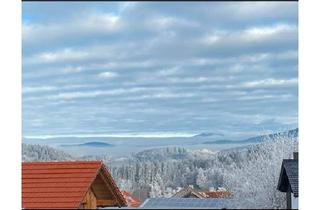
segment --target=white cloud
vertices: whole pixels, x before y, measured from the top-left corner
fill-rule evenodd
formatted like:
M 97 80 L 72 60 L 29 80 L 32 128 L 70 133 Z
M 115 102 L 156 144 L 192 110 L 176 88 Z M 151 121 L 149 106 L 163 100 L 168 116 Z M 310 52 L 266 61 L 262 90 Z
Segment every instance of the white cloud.
M 283 33 L 287 33 L 294 34 L 297 29 L 298 28 L 294 25 L 282 24 L 277 24 L 279 25 L 272 26 L 254 27 L 244 30 L 243 35 L 247 40 L 256 39 L 261 39 L 273 36 L 279 35 Z
M 259 114 L 270 116 L 267 120 L 271 120 L 273 116 L 286 116 L 296 112 L 296 104 L 286 102 L 295 102 L 297 98 L 296 90 L 297 84 L 297 38 L 296 3 L 289 8 L 284 4 L 249 3 L 237 4 L 212 4 L 196 3 L 191 6 L 182 4 L 159 6 L 155 4 L 132 3 L 115 4 L 115 9 L 106 5 L 90 8 L 84 7 L 74 11 L 72 7 L 68 8 L 69 13 L 55 19 L 55 15 L 51 8 L 46 13 L 37 10 L 37 14 L 43 15 L 47 18 L 25 20 L 23 24 L 23 83 L 28 86 L 23 88 L 23 94 L 24 109 L 23 116 L 25 130 L 33 133 L 31 119 L 44 119 L 45 124 L 40 128 L 33 129 L 39 133 L 66 133 L 62 123 L 68 121 L 71 133 L 87 129 L 92 132 L 108 126 L 114 129 L 137 129 L 129 119 L 143 119 L 146 125 L 155 130 L 163 127 L 179 129 L 184 128 L 191 130 L 196 127 L 227 128 L 236 133 L 239 126 L 246 130 L 254 129 L 251 124 L 263 122 Z M 194 116 L 207 117 L 202 124 L 186 124 Z M 253 115 L 248 117 L 224 115 L 227 111 Z M 33 10 L 26 10 L 26 17 L 35 15 Z M 95 124 L 85 124 L 90 117 L 91 122 L 99 118 Z M 266 107 L 260 107 L 262 100 Z M 51 108 L 58 105 L 59 109 Z M 174 14 L 173 10 L 180 11 Z
M 247 82 L 244 83 L 243 86 L 244 87 L 256 88 L 261 87 L 267 87 L 284 86 L 290 86 L 297 85 L 298 81 L 296 78 L 288 79 L 276 79 L 268 78 L 270 79 L 259 80 Z
M 100 78 L 109 79 L 114 78 L 118 76 L 118 74 L 114 72 L 103 72 L 98 75 Z
M 229 35 L 228 31 L 224 30 L 214 30 L 200 38 L 200 42 L 204 43 L 205 44 L 213 44 L 218 43 L 218 42 L 223 40 L 226 35 Z
M 160 17 L 156 17 L 150 20 L 149 24 L 151 29 L 158 29 L 162 30 L 171 28 L 176 27 L 182 27 L 180 26 L 187 27 L 193 27 L 198 26 L 198 23 L 194 22 L 195 21 L 188 20 L 181 18 L 167 16 L 164 16 Z
M 205 45 L 221 47 L 222 49 L 226 49 L 236 47 L 243 47 L 243 44 L 247 43 L 247 45 L 251 45 L 252 41 L 257 41 L 272 42 L 279 39 L 283 39 L 285 40 L 296 35 L 297 35 L 297 25 L 284 24 L 280 23 L 273 25 L 266 25 L 251 26 L 247 28 L 243 29 L 225 31 L 219 30 L 215 30 L 197 39 L 200 44 Z
M 29 24 L 25 24 L 27 23 L 23 24 L 22 25 L 22 40 L 31 40 L 34 32 L 36 29 L 35 30 L 35 25 Z
M 166 92 L 168 93 L 163 92 L 165 93 L 160 93 L 144 95 L 136 97 L 136 99 L 155 99 L 159 98 L 157 99 L 174 98 L 188 98 L 193 97 L 196 95 L 193 93 L 172 93 Z
M 221 82 L 229 80 L 233 78 L 233 76 L 212 76 L 210 77 L 206 76 L 200 76 L 196 77 L 183 77 L 185 78 L 179 77 L 172 77 L 167 79 L 168 82 L 171 83 L 176 83 L 174 84 L 181 83 L 194 83 L 211 82 Z
M 23 65 L 34 64 L 47 64 L 62 63 L 70 65 L 71 62 L 80 62 L 87 61 L 91 59 L 111 59 L 111 58 L 115 59 L 115 51 L 118 50 L 119 52 L 121 46 L 109 45 L 89 45 L 91 46 L 77 47 L 69 47 L 57 50 L 51 51 L 46 51 L 34 54 L 23 58 Z
M 224 61 L 227 59 L 220 59 L 210 58 L 212 59 L 204 58 L 193 58 L 189 60 L 190 64 L 190 65 L 203 66 L 209 65 L 220 64 L 227 61 Z
M 48 96 L 47 98 L 56 100 L 57 99 L 64 99 L 66 100 L 78 98 L 91 98 L 101 96 L 112 96 L 124 94 L 129 93 L 142 92 L 147 90 L 149 89 L 145 88 L 136 87 L 134 88 L 130 88 L 126 89 L 122 88 L 109 90 L 102 90 L 88 91 L 84 91 L 66 92 Z
M 177 73 L 179 71 L 180 67 L 171 67 L 173 68 L 162 69 L 157 72 L 157 75 L 162 76 L 168 76 L 173 75 Z
M 93 55 L 92 53 L 87 52 L 68 48 L 62 50 L 54 52 L 44 52 L 37 54 L 25 59 L 24 62 L 26 64 L 46 63 L 51 63 L 65 61 L 70 61 L 81 60 L 89 57 Z
M 145 60 L 133 61 L 120 61 L 122 62 L 113 61 L 105 63 L 98 63 L 91 66 L 90 68 L 103 68 L 114 69 L 118 69 L 125 68 L 123 69 L 130 68 L 142 68 L 153 67 L 159 65 L 159 62 L 153 60 L 143 59 Z
M 121 92 L 119 91 L 98 91 L 82 92 L 78 91 L 80 92 L 73 92 L 61 93 L 56 95 L 48 96 L 48 99 L 63 99 L 67 100 L 67 99 L 84 98 L 89 98 L 98 96 L 103 95 L 111 95 Z
M 247 19 L 245 20 L 250 20 L 260 18 L 260 19 L 265 18 L 269 18 L 267 19 L 273 18 L 273 19 L 277 18 L 278 19 L 288 17 L 294 17 L 298 14 L 296 2 L 260 2 L 256 1 L 258 2 L 238 2 L 241 4 L 231 4 L 230 6 L 232 10 L 233 17 L 234 17 L 240 20 Z
M 84 66 L 66 66 L 64 69 L 63 67 L 61 72 L 64 73 L 76 73 L 84 71 L 85 67 L 84 69 Z
M 208 36 L 206 39 L 206 42 L 210 44 L 213 44 L 219 41 L 220 39 L 220 37 L 216 35 L 210 35 L 212 36 Z
M 74 18 L 64 22 L 43 24 L 37 23 L 22 23 L 22 36 L 24 44 L 39 42 L 55 40 L 62 39 L 66 37 L 75 37 L 93 35 L 99 33 L 113 33 L 121 28 L 120 17 L 113 14 L 105 13 L 89 13 L 84 15 L 80 18 L 77 16 Z
M 119 7 L 119 13 L 122 13 L 129 9 L 135 8 L 133 7 L 138 3 L 136 2 L 121 2 L 121 5 Z
M 169 78 L 168 81 L 174 83 L 194 83 L 205 82 L 210 80 L 210 78 L 203 76 L 199 76 L 201 77 L 191 77 L 181 78 L 179 77 Z
M 101 13 L 103 14 L 91 14 L 87 17 L 81 18 L 79 22 L 79 20 L 75 22 L 76 25 L 78 30 L 91 31 L 91 32 L 95 31 L 98 32 L 98 31 L 102 32 L 106 31 L 107 32 L 115 31 L 118 29 L 119 25 L 119 21 L 120 17 L 112 14 L 105 14 Z
M 240 97 L 235 100 L 264 100 L 273 99 L 280 100 L 284 100 L 288 99 L 293 98 L 293 95 L 289 94 L 282 94 L 278 95 L 276 94 L 272 95 L 270 94 L 267 94 L 263 95 L 249 95 Z
M 296 50 L 289 50 L 291 51 L 282 52 L 284 53 L 279 53 L 275 55 L 275 58 L 280 60 L 283 59 L 293 59 L 298 60 L 298 51 Z
M 37 86 L 35 87 L 25 87 L 22 89 L 22 93 L 32 93 L 43 92 L 57 90 L 58 88 L 54 86 Z

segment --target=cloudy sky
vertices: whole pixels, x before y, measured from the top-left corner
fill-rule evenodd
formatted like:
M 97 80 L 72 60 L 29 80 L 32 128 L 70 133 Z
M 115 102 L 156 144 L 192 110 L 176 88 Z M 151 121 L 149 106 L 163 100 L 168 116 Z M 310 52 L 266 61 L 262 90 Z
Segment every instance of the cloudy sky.
M 225 135 L 238 136 L 251 136 L 265 132 L 298 127 L 298 35 L 298 2 L 241 2 L 237 3 L 217 2 L 179 2 L 169 3 L 153 2 L 125 3 L 100 2 L 92 3 L 70 2 L 57 3 L 47 2 L 38 3 L 24 2 L 22 19 L 23 43 L 23 66 L 22 70 L 23 84 L 22 94 L 23 102 L 22 123 L 24 136 L 92 134 L 150 133 L 184 135 L 201 132 L 213 132 Z

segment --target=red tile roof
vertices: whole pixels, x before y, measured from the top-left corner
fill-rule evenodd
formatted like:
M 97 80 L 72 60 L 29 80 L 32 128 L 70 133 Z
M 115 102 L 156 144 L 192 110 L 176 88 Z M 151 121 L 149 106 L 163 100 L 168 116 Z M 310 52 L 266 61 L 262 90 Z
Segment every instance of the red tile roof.
M 227 198 L 232 196 L 232 194 L 230 192 L 226 191 L 208 191 L 210 192 L 205 192 L 206 195 L 211 198 Z
M 69 161 L 67 162 L 22 162 L 22 207 L 25 208 L 78 208 L 91 185 L 101 169 L 116 194 L 121 203 L 126 203 L 120 191 L 102 161 Z
M 201 190 L 195 189 L 192 187 L 187 187 L 182 189 L 172 196 L 173 197 L 187 198 L 196 197 L 202 199 L 207 197 L 206 193 L 199 191 Z
M 134 196 L 130 193 L 126 191 L 122 191 L 122 193 L 126 200 L 128 207 L 139 207 L 141 203 L 140 199 Z

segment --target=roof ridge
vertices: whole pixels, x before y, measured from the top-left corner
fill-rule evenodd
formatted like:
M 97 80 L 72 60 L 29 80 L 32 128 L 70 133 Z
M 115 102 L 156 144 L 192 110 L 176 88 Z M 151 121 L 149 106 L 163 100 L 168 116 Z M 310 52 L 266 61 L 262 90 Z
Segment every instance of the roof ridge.
M 115 187 L 115 193 L 118 194 L 118 195 L 120 198 L 122 202 L 126 204 L 126 200 L 122 193 L 121 192 L 121 191 L 117 185 L 115 181 L 111 175 L 111 174 L 107 166 L 102 162 L 102 165 L 101 166 L 103 170 L 103 173 L 107 176 L 111 183 L 111 185 Z
M 22 164 L 40 164 L 38 165 L 45 164 L 66 164 L 83 163 L 101 163 L 104 161 L 100 160 L 70 160 L 72 161 L 68 160 L 64 160 L 66 161 L 36 161 L 26 162 L 22 162 Z

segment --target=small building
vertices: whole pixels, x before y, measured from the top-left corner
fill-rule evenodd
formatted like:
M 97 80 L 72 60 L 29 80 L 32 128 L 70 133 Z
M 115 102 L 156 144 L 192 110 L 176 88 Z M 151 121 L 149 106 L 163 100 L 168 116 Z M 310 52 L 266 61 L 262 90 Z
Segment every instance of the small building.
M 203 199 L 208 197 L 205 193 L 190 186 L 187 187 L 182 189 L 172 196 L 172 198 L 198 198 Z
M 27 209 L 95 209 L 99 207 L 121 207 L 126 206 L 126 201 L 106 167 L 102 161 L 67 161 L 63 162 L 22 162 L 22 208 Z
M 149 198 L 139 207 L 143 209 L 145 208 L 148 209 L 185 209 L 183 208 L 194 209 L 200 208 L 207 209 L 232 209 L 236 208 L 232 199 L 216 198 L 201 199 L 197 198 Z
M 208 191 L 204 193 L 210 198 L 228 198 L 232 197 L 232 193 L 231 193 L 227 191 Z
M 298 209 L 298 191 L 299 187 L 298 174 L 298 153 L 294 153 L 294 159 L 284 159 L 282 163 L 279 179 L 277 189 L 282 192 L 286 192 L 286 208 L 289 209 Z
M 122 193 L 126 201 L 128 207 L 138 207 L 142 204 L 141 203 L 140 199 L 134 196 L 130 193 L 126 191 L 122 191 Z

